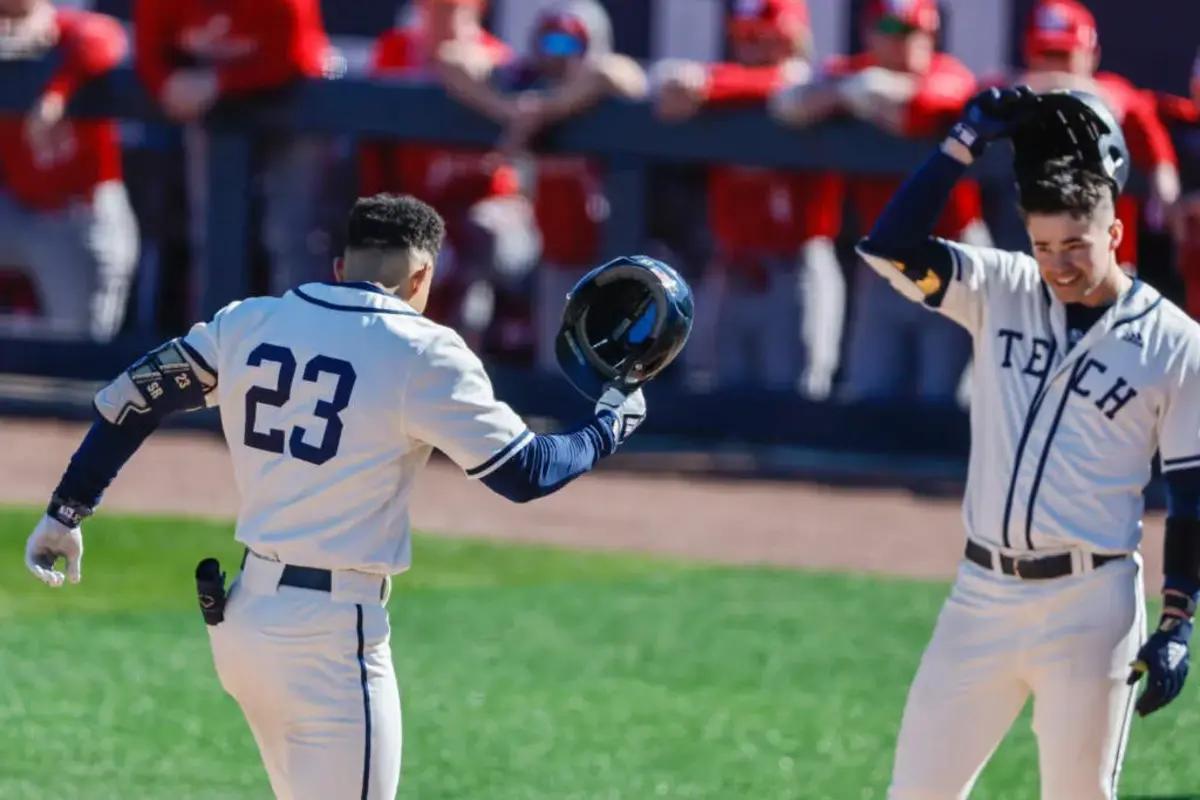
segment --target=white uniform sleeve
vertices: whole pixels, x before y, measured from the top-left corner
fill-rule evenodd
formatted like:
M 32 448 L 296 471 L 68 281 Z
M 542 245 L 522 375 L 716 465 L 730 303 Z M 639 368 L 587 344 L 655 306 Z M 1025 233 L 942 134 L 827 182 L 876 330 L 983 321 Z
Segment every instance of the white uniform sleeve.
M 219 380 L 217 368 L 220 360 L 220 336 L 222 323 L 235 308 L 239 305 L 241 301 L 236 301 L 219 310 L 210 322 L 197 322 L 179 341 L 185 354 L 197 369 L 212 376 L 212 386 L 206 386 L 205 402 L 208 407 L 216 406 L 218 401 L 217 394 L 214 390 Z
M 496 399 L 491 382 L 479 359 L 456 334 L 446 331 L 431 343 L 417 358 L 404 390 L 402 414 L 407 433 L 412 437 L 440 449 L 472 478 L 482 478 L 499 467 L 530 442 L 534 435 L 516 413 L 506 404 Z
M 974 335 L 982 326 L 985 309 L 990 297 L 997 294 L 1031 290 L 1036 286 L 1037 271 L 1031 260 L 1021 254 L 993 248 L 973 246 L 957 242 L 943 241 L 952 256 L 953 266 L 950 283 L 940 303 L 935 309 L 961 325 Z
M 1159 448 L 1162 472 L 1167 473 L 1178 470 L 1200 468 L 1200 348 L 1193 342 L 1186 352 L 1172 367 L 1169 386 L 1160 419 Z

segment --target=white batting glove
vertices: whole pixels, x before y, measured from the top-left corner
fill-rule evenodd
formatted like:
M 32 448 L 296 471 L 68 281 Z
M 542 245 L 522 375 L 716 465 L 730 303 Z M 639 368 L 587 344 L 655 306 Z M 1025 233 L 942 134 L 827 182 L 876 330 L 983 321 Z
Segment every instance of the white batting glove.
M 595 412 L 598 415 L 606 411 L 615 414 L 616 418 L 613 424 L 613 431 L 618 445 L 625 442 L 646 417 L 646 403 L 640 387 L 627 395 L 624 390 L 614 385 L 608 385 L 596 405 Z
M 65 580 L 75 583 L 81 582 L 81 563 L 84 550 L 81 527 L 68 527 L 50 516 L 44 515 L 28 538 L 25 551 L 25 564 L 35 577 L 51 587 L 60 587 Z M 60 557 L 66 560 L 65 575 L 54 568 Z

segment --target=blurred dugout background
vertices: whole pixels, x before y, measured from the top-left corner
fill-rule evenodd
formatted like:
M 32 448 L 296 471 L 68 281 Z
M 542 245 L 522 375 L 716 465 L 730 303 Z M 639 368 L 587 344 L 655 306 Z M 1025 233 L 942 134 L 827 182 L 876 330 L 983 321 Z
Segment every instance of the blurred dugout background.
M 297 282 L 327 279 L 346 207 L 360 192 L 409 191 L 437 205 L 451 230 L 431 314 L 459 329 L 495 368 L 500 391 L 526 412 L 554 416 L 575 400 L 555 374 L 545 348 L 566 290 L 583 271 L 612 253 L 635 248 L 668 259 L 689 276 L 697 293 L 699 324 L 685 358 L 657 387 L 647 431 L 690 438 L 800 444 L 830 450 L 959 454 L 965 441 L 961 385 L 970 350 L 963 334 L 895 300 L 856 265 L 851 248 L 901 177 L 980 85 L 1016 80 L 1094 88 L 1118 107 L 1140 168 L 1139 199 L 1121 212 L 1137 231 L 1121 260 L 1193 312 L 1200 275 L 1200 135 L 1197 131 L 1199 7 L 1178 1 L 1135 5 L 1116 0 L 824 0 L 465 0 L 257 0 L 0 1 L 0 344 L 4 410 L 54 409 L 62 395 L 27 393 L 17 374 L 97 379 L 242 292 L 281 292 Z M 948 237 L 1022 247 L 1002 172 L 956 195 L 943 226 Z M 361 97 L 387 98 L 376 114 L 465 122 L 444 135 L 403 141 L 337 115 Z M 115 102 L 126 114 L 116 123 L 56 115 L 55 99 L 69 106 L 78 94 L 91 115 Z M 820 85 L 841 91 L 842 103 L 816 114 L 802 88 Z M 744 410 L 713 430 L 713 414 L 733 400 Z M 323 93 L 289 94 L 287 88 L 305 80 L 330 84 Z M 321 131 L 289 126 L 286 120 L 325 116 Z M 383 82 L 393 94 L 354 94 L 366 81 Z M 256 113 L 282 110 L 273 123 L 248 123 Z M 601 142 L 596 151 L 570 153 L 571 143 Z

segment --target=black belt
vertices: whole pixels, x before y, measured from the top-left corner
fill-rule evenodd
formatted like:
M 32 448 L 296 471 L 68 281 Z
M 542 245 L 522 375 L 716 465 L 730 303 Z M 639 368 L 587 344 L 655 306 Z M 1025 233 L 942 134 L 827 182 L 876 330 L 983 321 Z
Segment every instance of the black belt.
M 968 539 L 965 551 L 966 558 L 976 564 L 989 570 L 994 570 L 997 555 L 999 559 L 999 569 L 1003 574 L 1029 580 L 1039 580 L 1052 579 L 1071 575 L 1074 571 L 1071 554 L 1065 553 L 1043 556 L 1014 557 L 1001 553 L 994 553 L 989 547 Z M 1107 563 L 1126 558 L 1129 554 L 1091 554 L 1093 568 L 1098 568 Z
M 331 592 L 331 571 L 326 569 L 288 565 L 284 565 L 279 582 L 279 586 L 288 586 L 326 592 Z
M 297 566 L 293 565 L 284 565 L 278 585 L 295 587 L 319 591 L 330 592 L 332 583 L 332 572 L 327 569 Z M 251 551 L 246 547 L 241 564 L 243 569 Z

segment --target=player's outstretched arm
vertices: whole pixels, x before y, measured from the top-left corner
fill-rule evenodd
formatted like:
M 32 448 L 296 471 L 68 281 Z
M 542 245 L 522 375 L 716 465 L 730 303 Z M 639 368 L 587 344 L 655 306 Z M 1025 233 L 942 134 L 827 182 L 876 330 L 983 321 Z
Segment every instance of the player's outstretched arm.
M 1133 686 L 1146 674 L 1148 684 L 1136 703 L 1137 714 L 1145 716 L 1158 710 L 1174 700 L 1182 689 L 1189 670 L 1189 645 L 1197 603 L 1200 599 L 1200 467 L 1167 472 L 1168 504 L 1164 549 L 1163 611 L 1156 629 L 1138 653 L 1127 682 Z
M 646 404 L 640 388 L 628 394 L 615 387 L 609 387 L 596 405 L 595 417 L 576 429 L 566 433 L 537 435 L 512 458 L 481 480 L 488 488 L 514 502 L 523 503 L 551 494 L 594 467 L 600 459 L 612 454 L 634 431 L 645 418 Z
M 869 234 L 859 245 L 858 250 L 866 262 L 906 297 L 938 307 L 948 287 L 955 261 L 947 245 L 932 237 L 932 232 L 953 187 L 990 142 L 1010 136 L 1027 116 L 1034 96 L 1026 87 L 1012 89 L 993 88 L 979 94 L 969 102 L 962 118 L 939 147 L 914 174 L 910 176 L 891 199 Z
M 94 512 L 102 494 L 118 472 L 165 416 L 175 411 L 203 409 L 216 383 L 216 374 L 201 355 L 183 339 L 174 339 L 149 352 L 96 394 L 94 403 L 96 418 L 53 493 L 45 514 L 27 541 L 25 556 L 26 567 L 45 584 L 56 587 L 67 581 L 78 583 L 81 579 L 82 540 L 81 523 Z M 65 560 L 65 574 L 55 567 L 60 558 Z
M 491 489 L 514 502 L 526 502 L 551 493 L 592 468 L 598 460 L 614 452 L 645 418 L 646 405 L 640 388 L 627 392 L 609 386 L 602 392 L 591 420 L 567 433 L 535 435 L 508 405 L 497 399 L 484 366 L 458 335 L 446 329 L 425 348 L 411 370 L 400 403 L 405 429 L 410 436 L 439 449 L 462 468 L 467 476 L 481 481 Z

